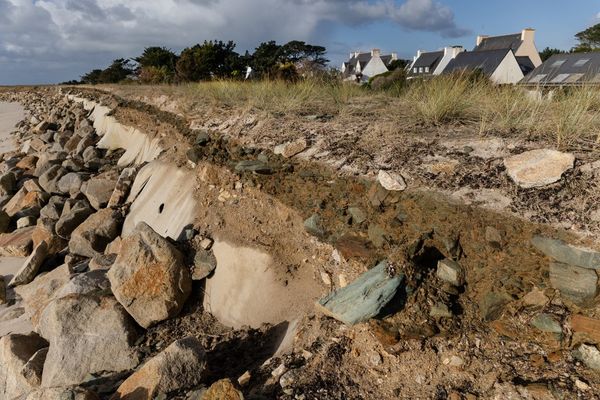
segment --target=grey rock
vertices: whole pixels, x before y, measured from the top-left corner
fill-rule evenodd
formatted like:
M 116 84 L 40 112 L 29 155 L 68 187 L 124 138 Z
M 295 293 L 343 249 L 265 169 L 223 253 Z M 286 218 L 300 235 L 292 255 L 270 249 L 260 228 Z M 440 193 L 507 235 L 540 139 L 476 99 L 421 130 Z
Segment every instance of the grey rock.
M 83 151 L 82 156 L 85 163 L 87 163 L 92 160 L 100 157 L 100 151 L 94 147 L 93 146 L 89 146 Z
M 17 229 L 25 228 L 28 227 L 36 225 L 36 223 L 37 219 L 35 217 L 31 216 L 20 217 L 16 222 L 16 225 Z
M 58 182 L 68 171 L 59 165 L 53 165 L 40 176 L 39 181 L 40 186 L 48 193 L 58 193 Z
M 257 174 L 269 175 L 273 173 L 273 169 L 268 165 L 264 162 L 259 160 L 246 160 L 240 161 L 235 165 L 235 172 L 253 172 Z
M 60 178 L 57 184 L 58 192 L 69 195 L 74 196 L 79 193 L 82 185 L 86 180 L 87 176 L 80 173 L 73 172 L 69 172 Z
M 12 172 L 8 172 L 0 176 L 0 195 L 9 195 L 15 193 L 16 189 L 16 175 Z
M 71 233 L 71 237 L 69 241 L 69 249 L 71 253 L 87 257 L 94 257 L 102 255 L 107 245 L 120 234 L 123 221 L 123 217 L 121 213 L 110 209 L 102 209 L 91 215 Z
M 100 400 L 100 398 L 95 394 L 83 388 L 38 388 L 29 393 L 26 397 L 18 399 L 21 400 Z
M 71 280 L 63 286 L 55 293 L 55 298 L 61 298 L 72 294 L 93 295 L 97 296 L 106 295 L 111 295 L 110 284 L 107 275 L 107 271 L 103 270 L 95 270 L 88 272 L 77 274 L 71 278 Z
M 201 132 L 196 135 L 195 144 L 197 146 L 206 146 L 211 140 L 211 138 L 208 132 L 202 131 L 204 132 Z
M 82 138 L 79 142 L 75 151 L 75 155 L 83 156 L 83 153 L 89 148 L 94 148 L 90 146 L 92 146 L 95 144 L 95 140 L 93 136 L 89 135 Z
M 464 283 L 464 272 L 462 268 L 459 263 L 453 260 L 449 259 L 445 259 L 438 262 L 436 274 L 438 278 L 451 284 L 455 286 L 462 286 Z
M 201 381 L 203 373 L 206 368 L 206 356 L 201 344 L 196 338 L 190 336 L 174 342 L 163 351 L 152 358 L 120 385 L 114 399 L 131 399 L 136 398 L 136 393 L 143 392 L 146 399 L 153 399 L 161 393 L 169 393 L 180 390 L 195 388 Z
M 194 266 L 192 272 L 192 280 L 202 280 L 208 276 L 214 271 L 217 266 L 217 262 L 215 257 L 211 251 L 203 250 L 198 250 L 194 258 Z
M 45 241 L 43 241 L 34 248 L 30 256 L 24 261 L 23 265 L 20 269 L 14 276 L 10 282 L 8 287 L 13 287 L 30 283 L 35 277 L 48 254 L 48 247 Z
M 43 311 L 39 325 L 40 334 L 50 342 L 50 348 L 44 366 L 42 380 L 42 387 L 62 387 L 81 384 L 89 374 L 126 371 L 135 368 L 140 358 L 132 346 L 137 336 L 135 325 L 120 304 L 112 296 L 98 297 L 88 295 L 72 294 L 65 297 L 53 300 Z
M 121 250 L 108 274 L 112 291 L 117 299 L 141 326 L 147 328 L 159 322 L 175 316 L 180 312 L 191 291 L 192 281 L 188 268 L 184 265 L 182 254 L 168 241 L 155 232 L 150 226 L 142 222 L 136 226 L 135 232 L 122 240 Z
M 107 205 L 115 188 L 117 182 L 113 180 L 95 177 L 87 181 L 85 187 L 82 187 L 82 191 L 89 201 L 92 206 L 97 210 L 101 209 Z
M 600 372 L 600 352 L 595 346 L 591 345 L 582 344 L 573 352 L 573 356 L 577 359 L 581 361 L 589 368 Z
M 86 201 L 77 201 L 71 200 L 66 202 L 60 218 L 57 222 L 55 228 L 56 234 L 65 239 L 69 239 L 72 232 L 94 212 L 93 210 Z
M 512 299 L 508 294 L 504 293 L 492 292 L 488 292 L 481 300 L 479 303 L 479 307 L 482 318 L 486 321 L 491 321 L 495 320 L 499 317 L 503 310 L 504 306 L 512 300 Z
M 572 246 L 560 240 L 553 239 L 540 236 L 535 236 L 531 241 L 534 247 L 547 256 L 559 262 L 584 268 L 600 270 L 600 253 L 590 249 Z
M 58 196 L 54 196 L 49 199 L 47 204 L 40 210 L 40 217 L 50 219 L 56 221 L 60 218 L 63 209 L 65 204 L 65 198 Z
M 348 209 L 348 213 L 349 213 L 352 219 L 352 223 L 355 224 L 360 224 L 366 220 L 367 219 L 367 215 L 365 211 L 361 208 L 357 207 L 349 207 Z
M 543 332 L 553 333 L 560 334 L 562 333 L 562 328 L 559 322 L 555 320 L 551 314 L 542 313 L 535 316 L 531 321 L 531 325 Z
M 550 265 L 550 280 L 551 286 L 560 291 L 562 296 L 570 300 L 579 305 L 584 305 L 594 299 L 596 295 L 598 279 L 597 273 L 593 270 L 573 266 L 565 264 L 552 262 Z
M 312 235 L 319 237 L 325 236 L 325 231 L 322 225 L 321 217 L 317 214 L 313 214 L 313 215 L 304 221 L 304 227 L 307 232 Z
M 83 161 L 78 158 L 72 158 L 74 159 L 69 159 L 64 161 L 61 165 L 68 170 L 74 172 L 80 172 L 84 169 L 84 165 Z
M 317 305 L 325 314 L 343 322 L 348 325 L 354 325 L 368 320 L 378 315 L 382 310 L 394 297 L 404 278 L 403 273 L 392 277 L 387 272 L 388 263 L 384 261 L 362 275 L 349 285 L 334 292 L 318 301 Z
M 380 248 L 384 246 L 387 242 L 387 233 L 380 225 L 376 224 L 369 224 L 368 231 L 368 238 L 373 244 L 376 248 Z
M 0 398 L 5 399 L 13 399 L 26 394 L 37 386 L 31 384 L 23 374 L 23 369 L 32 356 L 39 350 L 48 346 L 47 342 L 37 334 L 33 332 L 27 335 L 19 334 L 12 334 L 5 336 L 0 339 Z

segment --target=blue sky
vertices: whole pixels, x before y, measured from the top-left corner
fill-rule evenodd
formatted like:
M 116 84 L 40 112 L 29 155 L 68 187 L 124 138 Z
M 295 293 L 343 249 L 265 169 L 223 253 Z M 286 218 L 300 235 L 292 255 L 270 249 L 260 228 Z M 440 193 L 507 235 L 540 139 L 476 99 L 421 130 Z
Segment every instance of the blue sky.
M 281 43 L 294 39 L 327 46 L 332 64 L 338 65 L 350 51 L 380 48 L 385 52 L 396 51 L 402 58 L 411 58 L 417 49 L 434 50 L 449 45 L 463 45 L 468 49 L 473 48 L 477 34 L 503 34 L 519 32 L 524 27 L 536 28 L 536 41 L 539 51 L 548 46 L 567 49 L 575 45 L 574 34 L 600 21 L 600 0 L 501 0 L 243 0 L 0 0 L 0 84 L 54 83 L 77 78 L 92 68 L 105 67 L 115 58 L 136 57 L 146 46 L 163 45 L 176 51 L 207 39 L 235 40 L 239 52 L 251 50 L 262 41 L 275 40 Z

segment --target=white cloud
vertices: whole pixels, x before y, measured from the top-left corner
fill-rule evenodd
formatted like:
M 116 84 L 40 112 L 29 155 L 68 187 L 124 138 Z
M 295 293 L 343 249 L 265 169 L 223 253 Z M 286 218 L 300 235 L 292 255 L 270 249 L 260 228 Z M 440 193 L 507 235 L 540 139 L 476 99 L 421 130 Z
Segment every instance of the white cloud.
M 74 78 L 90 66 L 103 66 L 113 58 L 137 55 L 145 46 L 162 45 L 177 49 L 208 39 L 235 40 L 241 49 L 252 48 L 262 41 L 275 39 L 281 42 L 293 39 L 306 40 L 327 45 L 327 35 L 332 24 L 351 26 L 368 24 L 380 21 L 393 21 L 406 29 L 437 32 L 444 37 L 462 36 L 467 32 L 457 27 L 452 10 L 435 0 L 292 0 L 132 0 L 125 2 L 116 0 L 0 0 L 0 84 L 16 80 L 27 70 L 42 77 L 46 74 L 52 79 L 62 67 L 64 76 L 68 70 Z

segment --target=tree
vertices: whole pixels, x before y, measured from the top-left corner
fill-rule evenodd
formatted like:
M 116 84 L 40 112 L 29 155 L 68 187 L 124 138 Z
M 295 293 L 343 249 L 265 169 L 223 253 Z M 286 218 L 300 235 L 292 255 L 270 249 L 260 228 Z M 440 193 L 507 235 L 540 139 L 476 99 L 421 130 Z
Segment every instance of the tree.
M 177 55 L 170 50 L 164 47 L 148 47 L 144 50 L 143 54 L 135 59 L 139 64 L 139 69 L 137 72 L 141 81 L 147 83 L 161 83 L 171 81 L 175 74 L 175 68 L 177 60 Z
M 99 69 L 95 69 L 82 76 L 81 79 L 82 83 L 95 85 L 96 84 L 101 83 L 100 80 L 101 75 L 103 70 Z
M 262 42 L 255 50 L 252 56 L 251 65 L 256 75 L 263 78 L 268 77 L 274 73 L 274 69 L 281 61 L 279 58 L 279 54 L 280 46 L 274 41 Z
M 580 43 L 572 50 L 576 52 L 585 51 L 600 51 L 600 23 L 574 35 Z
M 397 69 L 405 69 L 411 62 L 410 60 L 398 59 L 390 62 L 389 66 L 388 64 L 388 69 L 389 71 L 393 71 Z
M 176 65 L 176 70 L 178 78 L 183 81 L 194 81 L 207 80 L 214 77 L 221 78 L 229 77 L 239 74 L 241 68 L 240 58 L 239 54 L 234 51 L 236 44 L 232 41 L 226 42 L 216 41 L 208 41 L 183 50 Z M 233 71 L 238 71 L 237 74 Z
M 291 41 L 283 45 L 279 45 L 274 41 L 262 42 L 256 49 L 252 57 L 252 61 L 251 65 L 256 74 L 260 77 L 279 77 L 289 80 L 297 79 L 292 75 L 297 74 L 307 75 L 324 71 L 329 60 L 325 58 L 326 49 L 322 46 L 317 46 L 308 44 L 302 41 Z M 293 64 L 294 68 L 290 68 Z
M 546 47 L 546 48 L 542 50 L 539 54 L 542 61 L 543 62 L 545 61 L 554 55 L 558 54 L 562 54 L 566 53 L 566 51 L 555 48 Z
M 110 66 L 101 72 L 100 77 L 100 83 L 116 83 L 120 82 L 124 80 L 134 73 L 134 69 L 131 65 L 129 59 L 116 59 Z

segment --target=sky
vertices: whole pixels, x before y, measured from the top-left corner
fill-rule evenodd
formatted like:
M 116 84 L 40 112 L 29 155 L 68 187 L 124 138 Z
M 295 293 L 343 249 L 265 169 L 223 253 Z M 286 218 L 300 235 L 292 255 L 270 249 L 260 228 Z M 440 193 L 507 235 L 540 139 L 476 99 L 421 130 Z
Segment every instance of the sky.
M 435 50 L 450 45 L 462 45 L 471 50 L 478 34 L 496 35 L 514 33 L 526 27 L 536 28 L 536 43 L 539 51 L 547 46 L 568 49 L 575 44 L 574 34 L 600 21 L 600 1 L 596 0 L 368 0 L 132 0 L 128 1 L 106 0 L 0 0 L 0 85 L 55 83 L 75 79 L 94 68 L 106 68 L 113 59 L 137 57 L 148 46 L 165 46 L 177 52 L 196 43 L 212 39 L 236 41 L 238 52 L 251 51 L 261 42 L 271 40 L 284 43 L 290 40 L 302 40 L 327 47 L 332 65 L 338 65 L 353 51 L 381 48 L 384 53 L 395 52 L 402 58 L 412 58 L 418 49 Z

